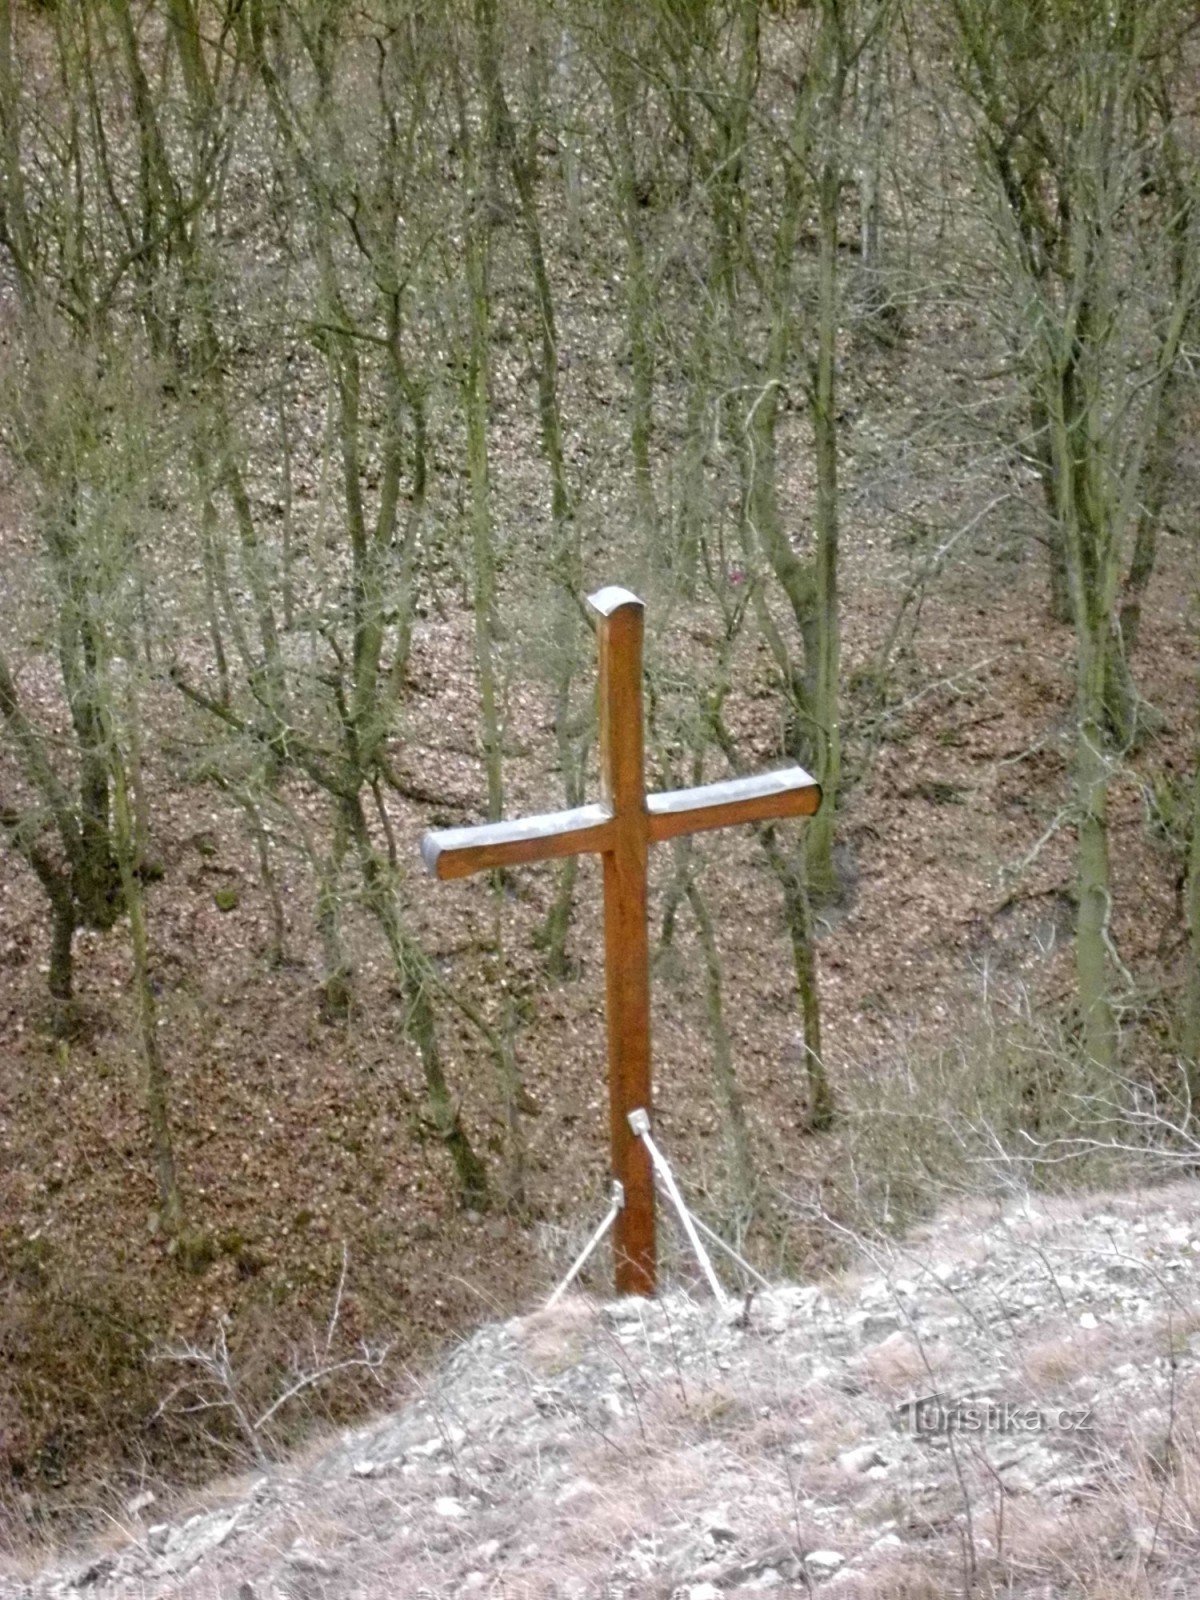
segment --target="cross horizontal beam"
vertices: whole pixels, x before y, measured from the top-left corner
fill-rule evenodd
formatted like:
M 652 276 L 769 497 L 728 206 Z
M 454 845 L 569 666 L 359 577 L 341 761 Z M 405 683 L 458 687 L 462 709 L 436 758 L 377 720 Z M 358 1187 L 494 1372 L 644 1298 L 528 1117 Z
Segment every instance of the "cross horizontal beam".
M 523 819 L 425 833 L 420 846 L 425 866 L 440 880 L 456 879 L 483 871 L 611 849 L 615 813 L 600 803 Z M 734 779 L 701 787 L 646 795 L 645 824 L 648 842 L 659 843 L 681 836 L 740 823 L 814 814 L 820 804 L 820 787 L 802 768 L 795 766 L 778 771 Z

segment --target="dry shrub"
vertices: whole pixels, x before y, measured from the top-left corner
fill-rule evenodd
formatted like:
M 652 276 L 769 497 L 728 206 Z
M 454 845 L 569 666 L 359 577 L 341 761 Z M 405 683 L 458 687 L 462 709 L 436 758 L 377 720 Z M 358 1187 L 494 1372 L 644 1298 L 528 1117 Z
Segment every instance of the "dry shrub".
M 797 1409 L 803 1418 L 808 1448 L 806 1461 L 815 1465 L 834 1461 L 839 1453 L 863 1441 L 863 1423 L 861 1411 L 845 1393 L 822 1384 L 809 1386 L 797 1394 Z
M 910 1332 L 897 1330 L 878 1344 L 865 1351 L 857 1363 L 858 1375 L 869 1389 L 889 1397 L 911 1393 L 915 1387 L 927 1387 L 929 1378 L 945 1375 L 953 1368 L 955 1354 L 946 1344 L 936 1340 L 919 1340 Z
M 978 1517 L 977 1532 L 990 1541 L 1001 1562 L 1022 1571 L 1052 1574 L 1083 1570 L 1095 1564 L 1098 1554 L 1105 1554 L 1126 1543 L 1127 1517 L 1119 1502 L 1109 1498 L 1079 1507 L 1048 1508 L 1031 1496 L 1006 1496 L 1001 1509 L 992 1506 Z
M 1146 1524 L 1160 1527 L 1165 1542 L 1186 1541 L 1195 1557 L 1200 1557 L 1200 1379 L 1193 1377 L 1172 1382 L 1159 1392 L 1156 1405 L 1147 1407 L 1129 1423 L 1125 1434 L 1112 1442 L 1111 1455 L 1127 1485 L 1130 1501 Z
M 948 1600 L 949 1596 L 960 1592 L 962 1573 L 918 1555 L 905 1553 L 886 1558 L 868 1573 L 851 1575 L 836 1584 L 837 1600 Z
M 1162 1578 L 1136 1569 L 1127 1573 L 1106 1574 L 1085 1572 L 1076 1578 L 1076 1591 L 1083 1600 L 1163 1600 L 1164 1596 L 1172 1594 L 1172 1589 L 1164 1587 Z M 1173 1592 L 1184 1599 L 1190 1594 L 1188 1590 L 1176 1587 Z
M 1058 1389 L 1103 1370 L 1114 1354 L 1115 1339 L 1108 1329 L 1100 1328 L 1089 1330 L 1066 1328 L 1061 1332 L 1022 1346 L 1020 1353 L 1021 1371 L 1030 1388 L 1035 1394 Z M 1128 1359 L 1128 1352 L 1122 1352 L 1120 1359 Z
M 980 1014 L 963 1020 L 954 1044 L 932 1051 L 902 1045 L 894 1058 L 846 1075 L 838 1160 L 829 1163 L 830 1210 L 854 1228 L 876 1236 L 881 1229 L 899 1232 L 931 1217 L 940 1205 L 959 1204 L 980 1193 L 1057 1192 L 1080 1187 L 1119 1187 L 1139 1167 L 1137 1154 L 1105 1147 L 1106 1129 L 1111 1130 L 1112 1106 L 1097 1095 L 1094 1078 L 1063 1031 L 986 1003 Z M 1071 1161 L 1060 1161 L 1048 1146 L 1063 1137 L 1088 1139 L 1095 1139 Z
M 553 1376 L 577 1364 L 590 1340 L 599 1333 L 603 1335 L 607 1330 L 596 1303 L 583 1295 L 567 1295 L 556 1306 L 536 1311 L 520 1319 L 518 1327 L 525 1359 L 533 1370 L 544 1376 Z
M 561 1576 L 582 1563 L 607 1562 L 615 1551 L 636 1538 L 659 1533 L 677 1519 L 683 1506 L 708 1504 L 714 1490 L 708 1460 L 699 1452 L 637 1450 L 638 1430 L 634 1427 L 612 1441 L 615 1448 L 575 1452 L 572 1461 L 573 1477 L 598 1486 L 578 1505 L 572 1500 L 560 1505 L 549 1499 L 525 1505 L 525 1528 L 545 1555 L 546 1567 Z
M 700 1385 L 692 1374 L 676 1383 L 659 1385 L 640 1402 L 643 1425 L 654 1435 L 685 1437 L 695 1443 L 742 1434 L 763 1420 L 759 1412 L 764 1409 L 772 1424 L 778 1419 L 774 1408 L 757 1393 L 718 1382 Z
M 130 1283 L 99 1271 L 87 1277 L 61 1275 L 49 1249 L 34 1250 L 35 1240 L 0 1238 L 0 1254 L 10 1275 L 0 1294 L 0 1546 L 18 1542 L 28 1533 L 27 1502 L 76 1479 L 83 1462 L 97 1483 L 130 1481 L 130 1452 L 138 1438 L 146 1442 L 146 1419 L 153 1413 L 157 1395 L 146 1357 L 158 1330 L 140 1317 Z M 107 1436 L 112 1443 L 106 1456 L 97 1456 L 96 1439 Z

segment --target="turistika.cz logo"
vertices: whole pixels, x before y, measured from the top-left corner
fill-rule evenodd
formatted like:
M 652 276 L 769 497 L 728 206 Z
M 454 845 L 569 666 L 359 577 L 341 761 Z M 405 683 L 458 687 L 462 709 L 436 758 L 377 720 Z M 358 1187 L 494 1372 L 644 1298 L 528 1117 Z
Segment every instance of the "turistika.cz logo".
M 917 1435 L 1004 1433 L 1075 1433 L 1089 1430 L 1095 1421 L 1091 1407 L 1043 1407 L 982 1397 L 949 1398 L 933 1395 L 907 1400 L 899 1409 L 901 1424 Z

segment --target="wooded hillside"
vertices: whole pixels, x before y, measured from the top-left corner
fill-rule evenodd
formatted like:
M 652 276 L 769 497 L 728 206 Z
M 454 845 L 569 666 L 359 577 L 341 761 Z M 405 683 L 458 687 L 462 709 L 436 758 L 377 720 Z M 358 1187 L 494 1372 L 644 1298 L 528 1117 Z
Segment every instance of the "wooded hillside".
M 1197 361 L 1200 356 L 1200 21 L 1185 0 L 649 0 L 49 0 L 0 7 L 0 1526 L 82 1513 L 109 1487 L 207 1471 L 277 1449 L 317 1415 L 360 1409 L 429 1344 L 552 1283 L 608 1204 L 598 869 L 586 860 L 434 885 L 416 853 L 422 830 L 578 805 L 597 794 L 591 589 L 621 582 L 647 601 L 646 752 L 655 788 L 676 788 L 799 761 L 825 789 L 818 817 L 659 847 L 651 909 L 659 1133 L 699 1211 L 763 1265 L 797 1274 L 838 1251 L 838 1222 L 891 1228 L 951 1189 L 1087 1180 L 1133 1159 L 1192 1160 L 1200 1051 L 1200 771 L 1196 750 Z

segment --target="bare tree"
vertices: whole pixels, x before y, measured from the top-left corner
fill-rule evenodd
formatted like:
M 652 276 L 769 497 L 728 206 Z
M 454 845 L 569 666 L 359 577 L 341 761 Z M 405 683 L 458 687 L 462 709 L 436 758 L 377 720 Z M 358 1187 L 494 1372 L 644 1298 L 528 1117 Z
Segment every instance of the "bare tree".
M 60 115 L 56 123 L 14 71 L 12 9 L 0 8 L 0 115 L 4 144 L 0 235 L 19 290 L 20 315 L 5 445 L 22 470 L 35 510 L 53 606 L 60 699 L 68 731 L 65 763 L 53 707 L 31 714 L 9 663 L 0 655 L 0 719 L 16 760 L 22 794 L 0 802 L 0 829 L 42 882 L 52 913 L 50 983 L 55 1031 L 69 1031 L 73 985 L 73 937 L 79 925 L 110 929 L 123 913 L 129 917 L 143 1087 L 164 1229 L 178 1239 L 183 1219 L 150 968 L 150 948 L 143 882 L 148 873 L 148 835 L 137 712 L 123 714 L 136 697 L 136 677 L 154 651 L 146 605 L 152 482 L 172 446 L 155 418 L 154 363 L 148 382 L 136 372 L 143 350 L 121 358 L 116 334 L 117 298 L 138 280 L 135 269 L 166 245 L 156 237 L 139 241 L 119 199 L 114 147 L 91 139 L 95 63 L 77 26 L 90 14 L 67 7 L 54 18 Z M 41 192 L 32 196 L 23 172 L 36 171 Z
M 979 157 L 997 198 L 1012 340 L 1024 353 L 1035 432 L 1076 638 L 1077 680 L 1074 804 L 1078 837 L 1077 975 L 1085 1052 L 1103 1071 L 1116 1071 L 1118 1040 L 1111 997 L 1112 893 L 1108 830 L 1108 791 L 1122 753 L 1110 733 L 1126 719 L 1111 714 L 1115 661 L 1123 660 L 1119 600 L 1129 550 L 1137 551 L 1140 511 L 1187 325 L 1200 291 L 1200 256 L 1195 237 L 1195 170 L 1182 179 L 1172 108 L 1171 71 L 1182 39 L 1196 22 L 1190 8 L 1163 0 L 1150 5 L 1046 4 L 1034 8 L 955 0 L 952 9 L 964 54 Z

